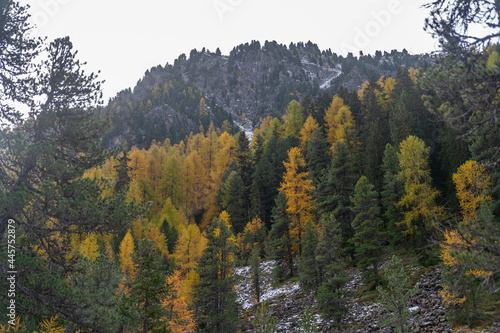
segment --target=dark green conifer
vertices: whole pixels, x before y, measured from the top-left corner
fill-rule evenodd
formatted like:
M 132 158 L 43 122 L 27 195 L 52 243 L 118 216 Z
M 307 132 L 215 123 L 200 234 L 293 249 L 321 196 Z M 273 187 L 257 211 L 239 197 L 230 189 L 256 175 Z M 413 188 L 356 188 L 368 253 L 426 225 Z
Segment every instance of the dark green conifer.
M 272 227 L 270 232 L 268 241 L 269 257 L 274 260 L 278 260 L 274 273 L 275 280 L 279 282 L 283 281 L 289 273 L 292 277 L 294 274 L 292 245 L 292 241 L 290 235 L 290 225 L 291 221 L 288 216 L 286 211 L 287 207 L 287 203 L 286 196 L 281 191 L 276 198 L 276 205 L 273 209 L 273 216 Z
M 195 304 L 198 315 L 197 320 L 199 332 L 205 332 L 209 333 L 236 332 L 239 327 L 239 322 L 238 305 L 236 302 L 236 293 L 234 289 L 235 282 L 235 278 L 232 273 L 234 264 L 235 242 L 234 236 L 224 220 L 216 217 L 208 228 L 206 235 L 208 242 L 196 269 L 200 277 L 199 282 L 195 288 Z
M 316 260 L 316 249 L 318 242 L 317 227 L 309 221 L 305 227 L 305 233 L 301 240 L 302 242 L 302 252 L 298 264 L 298 270 L 299 280 L 302 288 L 308 291 L 317 289 L 320 283 L 320 278 L 318 270 L 318 264 Z
M 370 183 L 366 177 L 362 176 L 357 182 L 354 195 L 351 199 L 353 204 L 352 211 L 356 214 L 352 224 L 355 231 L 354 237 L 351 241 L 355 246 L 358 266 L 363 272 L 362 276 L 365 283 L 375 282 L 376 287 L 380 285 L 380 279 L 378 270 L 381 260 L 383 236 L 380 229 L 382 224 L 379 218 L 380 210 L 378 203 L 378 193 L 374 190 L 374 186 Z
M 316 299 L 324 317 L 328 319 L 334 319 L 336 324 L 339 325 L 343 316 L 347 312 L 346 301 L 348 292 L 345 287 L 349 279 L 345 276 L 345 265 L 342 259 L 342 230 L 339 222 L 334 218 L 333 214 L 322 217 L 320 221 L 321 227 L 321 237 L 316 250 L 316 259 L 321 276 L 322 282 L 316 293 Z
M 390 144 L 387 144 L 384 153 L 383 163 L 382 167 L 384 174 L 381 196 L 381 203 L 384 211 L 383 216 L 386 223 L 386 230 L 391 245 L 401 244 L 404 239 L 401 228 L 396 223 L 403 221 L 403 213 L 400 208 L 396 207 L 396 203 L 400 201 L 404 191 L 404 184 L 397 177 L 397 175 L 400 171 L 399 160 L 397 154 L 397 149 Z
M 315 185 L 319 182 L 322 177 L 323 173 L 326 172 L 331 162 L 331 158 L 329 154 L 329 146 L 327 141 L 320 129 L 316 129 L 312 135 L 310 140 L 307 144 L 305 155 L 306 164 Z
M 156 332 L 160 331 L 160 323 L 159 319 L 163 316 L 163 308 L 161 304 L 161 299 L 164 298 L 169 291 L 169 286 L 166 286 L 165 281 L 167 271 L 164 266 L 163 257 L 152 241 L 144 239 L 139 242 L 137 253 L 133 255 L 133 261 L 137 271 L 131 286 L 131 301 L 138 306 L 139 312 L 139 321 L 141 324 L 142 332 L 146 333 L 151 331 Z
M 160 230 L 165 236 L 166 241 L 169 253 L 173 253 L 178 239 L 178 233 L 177 229 L 173 226 L 171 226 L 167 219 L 164 219 L 161 226 Z
M 354 248 L 349 240 L 354 234 L 352 227 L 353 214 L 350 208 L 351 206 L 350 197 L 353 193 L 356 180 L 356 176 L 353 169 L 353 161 L 347 146 L 344 142 L 340 141 L 336 143 L 334 153 L 332 157 L 332 162 L 327 173 L 323 177 L 322 181 L 318 184 L 316 193 L 318 214 L 321 216 L 326 216 L 332 214 L 337 221 L 341 224 L 343 245 L 347 255 L 354 259 Z
M 226 191 L 225 196 L 223 202 L 223 207 L 231 217 L 231 223 L 235 234 L 242 232 L 245 226 L 249 219 L 248 214 L 247 207 L 244 196 L 245 191 L 245 187 L 242 179 L 238 173 L 234 172 L 229 178 L 226 187 Z
M 261 277 L 260 268 L 260 248 L 257 244 L 253 249 L 251 254 L 250 261 L 251 271 L 252 283 L 257 303 L 260 303 L 260 297 L 261 293 L 260 288 L 260 275 Z
M 117 173 L 117 178 L 114 189 L 115 192 L 118 192 L 122 190 L 126 189 L 130 182 L 130 178 L 128 172 L 129 174 L 130 169 L 128 165 L 130 158 L 128 158 L 128 152 L 123 152 L 117 159 L 118 165 L 115 165 L 114 167 Z
M 398 257 L 393 256 L 386 268 L 388 280 L 387 287 L 378 287 L 377 289 L 381 296 L 381 306 L 389 311 L 389 316 L 383 324 L 394 325 L 398 333 L 408 332 L 407 322 L 411 314 L 407 307 L 409 299 L 417 287 L 410 288 L 410 279 Z

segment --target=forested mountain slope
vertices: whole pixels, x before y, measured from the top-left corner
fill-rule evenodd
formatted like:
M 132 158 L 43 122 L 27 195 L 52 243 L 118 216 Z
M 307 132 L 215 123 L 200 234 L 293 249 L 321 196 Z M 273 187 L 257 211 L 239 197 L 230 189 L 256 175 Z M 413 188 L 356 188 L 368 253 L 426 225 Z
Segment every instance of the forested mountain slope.
M 178 142 L 191 132 L 198 133 L 201 125 L 206 129 L 212 121 L 218 128 L 227 120 L 227 129 L 234 126 L 233 121 L 249 130 L 258 125 L 260 119 L 268 115 L 281 116 L 292 99 L 302 100 L 306 95 L 315 98 L 322 90 L 334 95 L 341 85 L 349 89 L 360 89 L 362 84 L 371 77 L 394 76 L 400 66 L 415 67 L 426 66 L 430 61 L 430 55 L 410 55 L 406 51 L 378 52 L 373 56 L 369 55 L 356 57 L 349 53 L 346 57 L 337 55 L 330 50 L 322 51 L 312 42 L 286 45 L 266 41 L 262 46 L 257 40 L 234 47 L 228 56 L 222 54 L 217 48 L 216 52 L 191 50 L 189 58 L 183 53 L 172 65 L 159 66 L 149 69 L 133 90 L 129 89 L 120 92 L 101 113 L 102 117 L 109 116 L 113 126 L 103 138 L 103 146 L 112 147 L 126 142 L 129 147 L 136 144 L 147 147 L 152 139 L 163 142 L 166 137 L 173 142 Z

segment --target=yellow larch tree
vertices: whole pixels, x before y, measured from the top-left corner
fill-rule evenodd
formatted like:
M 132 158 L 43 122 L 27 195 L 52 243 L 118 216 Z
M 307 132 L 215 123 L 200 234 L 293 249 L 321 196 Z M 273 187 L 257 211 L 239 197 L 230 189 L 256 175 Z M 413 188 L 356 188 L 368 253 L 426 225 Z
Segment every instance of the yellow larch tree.
M 199 258 L 201 257 L 203 251 L 206 246 L 206 238 L 201 233 L 197 225 L 193 223 L 186 227 L 180 226 L 179 235 L 173 256 L 177 265 L 183 274 L 184 276 L 195 267 Z
M 246 255 L 250 255 L 255 245 L 259 244 L 259 242 L 263 242 L 265 237 L 265 227 L 260 217 L 253 217 L 252 221 L 248 222 L 241 236 L 241 244 L 239 244 L 240 251 Z
M 155 189 L 159 189 L 159 186 L 161 178 L 161 166 L 159 162 L 154 156 L 149 153 L 148 153 L 145 160 L 147 177 L 149 180 L 151 186 Z
M 113 155 L 101 166 L 101 176 L 104 178 L 109 179 L 113 179 L 117 177 L 117 174 L 115 166 L 116 165 L 116 161 Z
M 233 158 L 236 145 L 234 138 L 226 132 L 223 132 L 217 139 L 217 149 L 214 151 L 215 155 L 209 171 L 210 184 L 209 193 L 205 207 L 206 211 L 201 225 L 203 230 L 210 224 L 214 217 L 218 215 L 220 211 L 220 207 L 218 207 L 216 197 L 221 184 L 223 175 Z
M 474 221 L 482 203 L 492 199 L 487 190 L 491 184 L 490 180 L 485 171 L 484 167 L 474 161 L 469 160 L 459 167 L 457 172 L 453 176 L 453 181 L 455 185 L 462 213 L 464 223 L 467 224 L 467 220 Z
M 445 266 L 444 277 L 448 282 L 440 293 L 446 306 L 462 309 L 468 319 L 472 308 L 472 313 L 476 309 L 478 289 L 473 280 L 485 279 L 494 272 L 468 268 L 468 261 L 475 260 L 474 256 L 469 258 L 470 253 L 476 252 L 473 248 L 477 241 L 466 227 L 477 222 L 478 215 L 482 204 L 491 198 L 488 194 L 488 188 L 490 184 L 490 179 L 483 166 L 474 161 L 468 161 L 461 165 L 453 176 L 453 181 L 455 185 L 462 215 L 462 219 L 455 230 L 445 230 L 444 235 L 444 240 L 440 243 L 442 259 Z
M 397 177 L 404 183 L 405 193 L 397 206 L 406 208 L 404 215 L 404 220 L 398 225 L 405 225 L 407 229 L 403 232 L 409 235 L 414 234 L 417 229 L 416 223 L 421 219 L 424 224 L 424 228 L 428 229 L 433 228 L 436 222 L 440 220 L 445 215 L 442 207 L 438 206 L 436 202 L 439 192 L 432 187 L 432 180 L 428 163 L 430 148 L 425 146 L 424 141 L 414 136 L 410 136 L 400 144 L 400 150 L 398 153 L 399 162 L 401 170 Z
M 208 173 L 204 166 L 201 158 L 197 151 L 195 150 L 190 152 L 182 164 L 182 176 L 184 180 L 184 187 L 185 191 L 184 194 L 188 201 L 185 207 L 188 213 L 188 217 L 192 218 L 196 212 L 203 208 L 205 198 L 207 193 L 208 177 Z
M 300 134 L 301 148 L 305 150 L 307 143 L 310 139 L 315 130 L 319 128 L 319 126 L 317 122 L 312 115 L 309 115 L 300 131 Z
M 388 105 L 392 92 L 396 84 L 396 80 L 394 79 L 395 78 L 382 76 L 378 82 L 377 82 L 381 88 L 381 90 L 375 90 L 375 92 L 379 101 L 379 103 L 383 108 L 383 109 L 387 111 L 388 107 Z
M 171 291 L 165 299 L 161 300 L 164 315 L 161 320 L 162 322 L 166 323 L 166 327 L 173 333 L 193 332 L 196 327 L 196 322 L 194 319 L 194 312 L 188 308 L 189 304 L 185 295 L 183 295 L 182 291 L 184 287 L 183 285 L 181 273 L 179 270 L 175 270 L 170 276 L 166 278 L 166 285 Z
M 93 233 L 89 233 L 81 243 L 80 247 L 80 251 L 83 256 L 91 260 L 95 260 L 95 259 L 99 253 L 99 247 L 97 235 Z
M 129 230 L 120 244 L 120 251 L 119 255 L 120 261 L 120 266 L 122 270 L 126 275 L 128 281 L 132 281 L 135 275 L 135 267 L 132 259 L 132 255 L 134 252 L 134 241 L 131 232 Z
M 299 147 L 294 147 L 288 151 L 288 159 L 284 163 L 286 171 L 284 173 L 284 179 L 278 191 L 283 191 L 287 199 L 287 212 L 291 220 L 290 231 L 291 237 L 299 242 L 305 230 L 304 229 L 306 222 L 312 219 L 315 208 L 313 204 L 313 197 L 312 195 L 314 188 L 307 172 L 302 171 L 306 164 Z
M 199 107 L 199 111 L 200 117 L 202 117 L 207 116 L 206 103 L 204 98 L 202 97 L 200 100 Z
M 169 254 L 165 236 L 164 234 L 160 232 L 159 228 L 155 225 L 151 225 L 149 229 L 149 231 L 147 235 L 147 239 L 153 241 L 153 242 L 155 246 L 165 258 L 167 258 Z
M 325 120 L 326 128 L 327 140 L 332 148 L 332 153 L 336 142 L 339 141 L 345 141 L 348 137 L 349 132 L 351 131 L 354 126 L 354 120 L 351 112 L 349 107 L 344 104 L 342 98 L 335 96 L 332 101 L 329 108 L 325 111 Z
M 129 157 L 128 167 L 130 168 L 129 175 L 131 180 L 135 180 L 143 178 L 146 178 L 147 174 L 146 153 L 144 150 L 140 150 L 134 146 L 131 150 Z

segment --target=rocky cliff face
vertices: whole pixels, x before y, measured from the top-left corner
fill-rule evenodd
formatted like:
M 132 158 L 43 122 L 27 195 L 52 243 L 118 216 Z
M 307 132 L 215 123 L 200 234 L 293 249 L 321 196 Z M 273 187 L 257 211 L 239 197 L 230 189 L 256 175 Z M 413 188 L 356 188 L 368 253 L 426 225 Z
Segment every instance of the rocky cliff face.
M 197 133 L 201 124 L 205 129 L 212 121 L 217 128 L 226 120 L 230 123 L 234 121 L 240 125 L 246 120 L 247 126 L 251 128 L 258 125 L 259 119 L 268 115 L 277 116 L 283 115 L 289 102 L 294 99 L 301 100 L 306 94 L 314 98 L 322 89 L 333 95 L 341 84 L 350 89 L 359 89 L 364 81 L 372 77 L 393 76 L 400 66 L 419 67 L 431 62 L 428 55 L 409 55 L 406 51 L 378 52 L 373 56 L 363 56 L 355 57 L 351 54 L 345 57 L 339 56 L 330 50 L 322 51 L 312 42 L 293 44 L 287 46 L 272 42 L 267 42 L 263 45 L 255 41 L 234 48 L 229 55 L 222 55 L 219 50 L 212 52 L 204 49 L 200 51 L 192 50 L 188 58 L 183 53 L 172 65 L 158 66 L 147 71 L 134 89 L 121 92 L 108 105 L 103 112 L 103 116 L 110 116 L 112 120 L 112 127 L 104 142 L 106 146 L 114 146 L 118 142 L 126 140 L 130 144 L 148 145 L 152 138 L 161 141 L 168 137 L 173 141 L 178 141 L 191 131 Z M 205 98 L 207 115 L 202 115 L 199 104 L 201 97 Z
M 377 78 L 383 75 L 392 76 L 400 66 L 415 67 L 420 66 L 431 59 L 426 55 L 413 56 L 405 52 L 378 53 L 374 56 L 365 56 L 355 57 L 351 54 L 346 57 L 339 56 L 329 50 L 322 51 L 313 43 L 300 43 L 287 46 L 268 41 L 263 45 L 255 41 L 234 47 L 229 56 L 224 56 L 204 50 L 200 52 L 193 50 L 188 58 L 180 57 L 174 65 L 180 67 L 186 81 L 194 83 L 196 87 L 212 97 L 236 118 L 243 112 L 247 118 L 255 123 L 262 116 L 283 114 L 289 101 L 293 99 L 299 100 L 306 94 L 314 96 L 321 90 L 326 90 L 333 94 L 341 84 L 350 89 L 359 89 L 364 81 L 373 76 Z

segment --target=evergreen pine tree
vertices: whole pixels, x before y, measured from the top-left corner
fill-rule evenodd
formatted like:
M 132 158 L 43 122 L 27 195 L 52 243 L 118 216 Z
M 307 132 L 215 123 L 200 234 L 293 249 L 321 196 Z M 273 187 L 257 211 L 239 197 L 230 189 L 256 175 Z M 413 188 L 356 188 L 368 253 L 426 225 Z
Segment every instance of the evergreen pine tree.
M 223 209 L 227 211 L 231 218 L 231 222 L 233 227 L 234 233 L 238 234 L 242 232 L 248 220 L 248 213 L 246 204 L 244 196 L 245 191 L 245 187 L 242 179 L 238 173 L 233 173 L 229 178 L 227 184 L 226 191 L 223 203 Z
M 322 176 L 324 171 L 327 170 L 330 163 L 331 158 L 329 154 L 329 148 L 328 143 L 321 130 L 317 128 L 312 135 L 310 140 L 307 144 L 305 154 L 305 158 L 308 169 L 312 177 L 313 183 L 316 187 Z
M 4 238 L 9 219 L 17 224 L 16 234 L 26 245 L 16 247 L 16 268 L 19 273 L 16 278 L 16 299 L 22 304 L 21 298 L 29 300 L 26 306 L 33 315 L 45 316 L 49 312 L 62 315 L 69 322 L 89 330 L 100 330 L 97 323 L 85 320 L 76 315 L 90 305 L 76 302 L 67 291 L 69 283 L 66 279 L 68 272 L 75 272 L 76 254 L 71 241 L 76 235 L 101 234 L 113 234 L 127 228 L 138 212 L 134 203 L 126 204 L 124 192 L 112 194 L 109 184 L 90 177 L 82 177 L 86 170 L 100 166 L 112 154 L 99 148 L 99 140 L 108 127 L 94 111 L 99 104 L 101 93 L 100 83 L 94 74 L 87 75 L 82 64 L 78 59 L 69 38 L 61 38 L 49 44 L 30 76 L 24 71 L 21 76 L 28 78 L 30 83 L 16 88 L 13 92 L 25 94 L 31 107 L 29 120 L 10 128 L 2 128 L 0 136 L 1 157 L 0 174 L 0 239 Z M 4 75 L 11 65 L 4 62 L 9 55 L 17 57 L 11 60 L 25 62 L 27 54 L 16 54 L 15 44 L 31 43 L 29 38 L 24 39 L 23 35 L 2 30 L 0 41 L 1 46 L 0 95 L 6 88 L 5 84 L 24 82 L 13 77 L 9 83 Z M 0 19 L 2 28 L 16 29 L 17 22 L 27 31 L 31 28 L 25 21 L 27 13 L 13 1 L 3 1 L 0 10 Z M 2 122 L 5 116 L 14 121 L 16 115 L 3 108 L 6 95 L 1 95 L 0 102 Z M 0 261 L 0 275 L 5 281 L 7 269 L 7 261 Z M 16 70 L 25 71 L 25 65 L 17 62 Z M 15 22 L 10 22 L 13 13 Z M 6 297 L 0 303 L 5 304 Z M 30 91 L 29 86 L 36 89 Z
M 318 96 L 316 100 L 314 102 L 313 107 L 311 111 L 311 114 L 317 122 L 320 128 L 324 128 L 325 122 L 325 113 L 332 101 L 332 96 L 326 91 L 321 91 Z
M 298 264 L 298 273 L 301 286 L 304 290 L 316 290 L 320 283 L 320 278 L 318 270 L 318 266 L 316 260 L 316 249 L 318 242 L 317 228 L 310 220 L 305 227 L 305 232 L 302 241 L 302 252 Z
M 396 224 L 403 219 L 403 214 L 400 208 L 396 207 L 396 203 L 400 201 L 404 191 L 404 185 L 397 177 L 400 171 L 400 168 L 397 153 L 397 149 L 390 144 L 387 144 L 384 153 L 383 163 L 382 167 L 384 174 L 381 196 L 381 201 L 384 213 L 383 214 L 386 224 L 386 228 L 391 246 L 403 243 L 403 236 L 401 228 Z
M 268 142 L 263 154 L 262 158 L 255 170 L 252 177 L 253 181 L 251 190 L 252 196 L 252 214 L 261 217 L 268 229 L 271 229 L 272 210 L 274 206 L 276 197 L 278 194 L 278 189 L 283 179 L 283 175 L 285 168 L 283 162 L 287 159 L 289 150 L 294 147 L 298 146 L 299 142 L 297 138 L 293 137 L 289 137 L 284 139 L 278 140 L 277 135 L 272 135 Z
M 290 276 L 294 275 L 292 244 L 290 232 L 290 227 L 291 221 L 287 214 L 287 201 L 284 193 L 280 192 L 276 198 L 276 205 L 273 209 L 273 221 L 271 230 L 269 236 L 267 249 L 270 249 L 270 258 L 278 261 L 274 272 L 275 280 L 279 281 L 283 281 L 289 270 Z
M 416 287 L 408 289 L 410 286 L 410 278 L 406 273 L 403 265 L 398 258 L 394 255 L 386 268 L 388 280 L 387 287 L 379 286 L 377 289 L 381 297 L 381 306 L 390 312 L 389 318 L 383 323 L 385 324 L 394 325 L 399 333 L 408 332 L 407 321 L 411 314 L 407 307 L 408 300 L 416 289 Z
M 167 219 L 164 219 L 161 226 L 160 230 L 164 235 L 166 240 L 167 246 L 169 253 L 174 253 L 175 249 L 179 235 L 177 229 L 173 226 L 171 226 Z
M 234 157 L 239 169 L 239 172 L 245 186 L 249 188 L 251 184 L 252 166 L 252 155 L 250 149 L 250 143 L 247 137 L 244 132 L 239 132 L 236 136 L 236 142 L 237 146 L 236 148 Z
M 382 248 L 382 234 L 380 230 L 382 224 L 378 216 L 380 213 L 380 209 L 378 205 L 378 194 L 365 176 L 362 176 L 357 182 L 354 195 L 351 199 L 353 204 L 352 211 L 356 214 L 352 224 L 355 231 L 352 241 L 355 245 L 358 262 L 358 266 L 363 272 L 362 276 L 365 283 L 375 282 L 376 287 L 380 285 L 380 279 L 378 270 L 378 266 L 381 260 Z
M 71 291 L 75 301 L 83 306 L 74 310 L 74 316 L 81 319 L 82 321 L 98 324 L 102 329 L 112 331 L 117 331 L 122 323 L 125 319 L 117 304 L 120 301 L 116 295 L 119 293 L 119 285 L 122 280 L 123 276 L 118 266 L 106 255 L 100 254 L 93 260 L 83 259 L 78 262 L 77 266 L 78 272 L 70 277 Z
M 253 327 L 255 333 L 277 333 L 277 317 L 271 315 L 269 311 L 269 305 L 264 302 L 258 306 L 253 321 Z
M 496 123 L 490 122 L 481 123 L 468 139 L 470 144 L 469 149 L 472 154 L 472 159 L 486 166 L 491 180 L 491 189 L 493 214 L 500 217 L 500 169 L 497 165 L 499 160 L 500 134 L 500 121 L 497 117 Z M 479 114 L 475 119 L 482 119 Z
M 316 293 L 316 299 L 324 317 L 330 319 L 335 319 L 337 325 L 340 324 L 341 319 L 347 311 L 346 300 L 347 291 L 345 286 L 349 279 L 345 276 L 345 266 L 342 260 L 342 230 L 339 222 L 335 220 L 333 214 L 321 218 L 320 222 L 321 226 L 321 235 L 316 252 L 316 259 L 321 275 L 322 282 Z
M 363 96 L 362 100 L 363 108 L 363 117 L 360 126 L 360 137 L 363 149 L 363 172 L 379 192 L 382 182 L 382 173 L 380 167 L 382 163 L 383 154 L 385 146 L 389 141 L 389 131 L 387 119 L 387 112 L 381 104 L 379 96 L 379 91 L 380 87 L 373 77 L 369 82 L 367 89 L 363 89 Z
M 0 22 L 2 34 L 0 37 L 0 49 L 4 51 L 0 54 L 0 76 L 2 79 L 0 85 L 0 126 L 9 123 L 15 123 L 22 118 L 21 112 L 14 107 L 10 101 L 16 101 L 23 102 L 30 101 L 29 88 L 31 77 L 26 73 L 30 73 L 30 65 L 39 52 L 40 41 L 35 39 L 31 36 L 30 32 L 34 27 L 29 22 L 28 6 L 22 6 L 16 1 L 10 0 L 6 0 L 1 2 Z
M 153 242 L 145 239 L 139 242 L 137 253 L 132 257 L 136 268 L 136 275 L 132 283 L 131 296 L 132 302 L 139 307 L 140 321 L 143 333 L 146 333 L 151 331 L 156 332 L 158 329 L 159 320 L 162 316 L 162 309 L 161 300 L 169 291 L 169 287 L 165 285 L 166 271 L 164 267 L 162 255 L 159 250 L 155 248 Z
M 324 175 L 322 181 L 318 184 L 316 193 L 318 214 L 323 217 L 333 213 L 334 218 L 341 224 L 343 245 L 347 255 L 354 259 L 354 248 L 349 240 L 354 234 L 352 227 L 353 214 L 350 208 L 351 207 L 350 196 L 353 192 L 356 178 L 353 168 L 353 161 L 346 144 L 341 141 L 336 143 L 332 160 L 328 173 Z
M 265 147 L 264 146 L 264 139 L 261 134 L 257 134 L 252 142 L 253 148 L 254 148 L 252 162 L 253 165 L 256 166 L 259 164 L 262 159 L 264 152 Z
M 235 281 L 233 274 L 235 246 L 235 239 L 228 224 L 221 218 L 215 218 L 212 223 L 208 228 L 206 235 L 208 242 L 196 269 L 199 276 L 199 282 L 194 291 L 195 299 L 195 303 L 198 315 L 197 321 L 199 331 L 208 333 L 219 332 L 236 332 L 239 326 L 238 305 L 236 302 L 236 293 L 234 289 Z
M 301 316 L 300 321 L 300 332 L 303 333 L 318 333 L 317 323 L 315 318 L 312 313 L 310 308 L 308 307 L 307 307 L 304 312 Z
M 261 277 L 260 270 L 260 247 L 258 246 L 254 246 L 250 259 L 250 260 L 252 283 L 257 303 L 260 303 L 260 275 Z
M 128 165 L 130 158 L 128 158 L 128 152 L 122 152 L 124 153 L 117 158 L 118 165 L 113 166 L 117 172 L 117 179 L 114 188 L 114 192 L 118 192 L 125 189 L 130 183 L 131 180 L 129 174 L 130 169 Z

